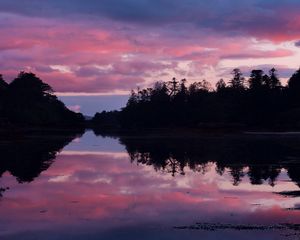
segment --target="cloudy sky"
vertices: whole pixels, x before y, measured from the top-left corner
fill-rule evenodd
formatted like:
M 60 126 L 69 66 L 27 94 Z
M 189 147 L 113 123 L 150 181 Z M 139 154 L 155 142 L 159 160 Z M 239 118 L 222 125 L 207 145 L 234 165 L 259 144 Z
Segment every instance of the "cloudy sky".
M 96 100 L 87 107 L 82 108 L 91 99 L 106 99 L 108 104 L 106 108 L 114 108 L 123 104 L 125 95 L 133 88 L 147 86 L 156 80 L 169 80 L 173 77 L 186 78 L 191 81 L 206 79 L 213 84 L 221 78 L 229 79 L 231 70 L 235 67 L 239 67 L 247 74 L 251 68 L 261 68 L 267 70 L 271 67 L 276 66 L 283 80 L 292 74 L 300 65 L 300 0 L 244 0 L 119 0 L 0 0 L 0 71 L 8 81 L 14 78 L 20 70 L 29 70 L 34 72 L 55 89 L 65 102 L 77 110 L 90 113 L 95 110 L 97 104 Z

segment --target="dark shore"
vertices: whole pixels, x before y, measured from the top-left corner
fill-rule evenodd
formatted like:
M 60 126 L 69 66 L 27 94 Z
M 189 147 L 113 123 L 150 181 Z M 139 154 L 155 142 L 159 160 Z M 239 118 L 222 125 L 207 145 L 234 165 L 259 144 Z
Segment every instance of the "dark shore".
M 236 135 L 241 136 L 241 135 L 250 136 L 295 136 L 300 135 L 300 129 L 296 128 L 276 128 L 278 129 L 270 128 L 272 129 L 264 128 L 258 128 L 236 127 L 221 127 L 207 126 L 205 127 L 194 128 L 184 127 L 153 128 L 132 129 L 110 128 L 87 128 L 88 130 L 92 130 L 96 135 L 105 136 L 126 136 L 149 137 L 195 137 L 232 136 Z

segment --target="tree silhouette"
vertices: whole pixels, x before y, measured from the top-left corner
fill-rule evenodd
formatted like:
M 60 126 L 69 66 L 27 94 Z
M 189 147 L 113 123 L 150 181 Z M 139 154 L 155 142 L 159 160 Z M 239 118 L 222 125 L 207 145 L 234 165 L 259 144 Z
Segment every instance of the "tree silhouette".
M 171 96 L 175 96 L 178 90 L 178 84 L 179 82 L 175 79 L 177 78 L 173 78 L 172 81 L 168 82 L 168 83 L 170 86 L 170 94 Z
M 267 74 L 264 74 L 262 78 L 262 84 L 265 90 L 268 90 L 272 88 L 272 84 L 271 79 Z
M 262 88 L 264 81 L 263 77 L 264 73 L 262 70 L 252 70 L 251 73 L 249 81 L 249 88 L 252 90 L 258 90 L 262 89 Z
M 4 94 L 2 93 L 7 89 L 8 85 L 4 80 L 2 75 L 0 73 L 0 94 Z
M 153 88 L 140 89 L 133 91 L 125 107 L 118 113 L 106 114 L 109 121 L 116 123 L 117 118 L 119 122 L 116 126 L 121 129 L 161 128 L 170 127 L 189 127 L 205 129 L 227 129 L 232 128 L 237 130 L 246 129 L 268 129 L 273 130 L 300 129 L 300 69 L 293 75 L 289 81 L 288 86 L 282 86 L 275 68 L 270 69 L 268 76 L 263 70 L 257 69 L 251 71 L 250 78 L 247 79 L 247 87 L 242 72 L 237 68 L 232 71 L 233 76 L 227 85 L 224 80 L 218 81 L 214 91 L 206 80 L 195 82 L 188 85 L 185 79 L 179 82 L 174 78 L 169 82 L 157 82 Z M 113 114 L 116 120 L 109 120 Z
M 66 108 L 64 104 L 54 95 L 53 90 L 49 85 L 45 83 L 33 73 L 22 72 L 9 84 L 5 83 L 1 77 L 0 82 L 0 87 L 6 93 L 2 95 L 0 110 L 4 122 L 21 127 L 55 127 L 72 128 L 79 125 L 83 126 L 84 120 L 82 114 L 75 113 Z
M 240 69 L 236 68 L 232 71 L 233 78 L 230 80 L 229 85 L 231 88 L 239 90 L 243 90 L 245 88 L 244 81 L 245 83 L 245 78 L 244 78 L 242 73 Z
M 162 82 L 157 82 L 154 84 L 154 88 L 152 89 L 151 96 L 151 101 L 155 102 L 159 104 L 164 104 L 168 103 L 170 99 L 169 95 L 169 91 L 167 87 L 166 83 Z
M 33 73 L 20 72 L 17 78 L 13 80 L 13 81 L 9 86 L 10 91 L 14 92 L 15 93 L 19 93 L 23 95 L 26 95 L 26 97 L 37 97 L 35 98 L 49 97 L 53 96 L 53 90 L 49 85 L 45 83 Z
M 281 87 L 281 84 L 277 74 L 277 70 L 274 68 L 272 68 L 269 72 L 270 83 L 270 87 L 273 89 L 280 87 Z
M 3 102 L 4 104 L 5 95 L 8 85 L 4 80 L 2 75 L 0 73 L 0 120 L 3 116 L 4 114 L 3 110 L 4 112 L 4 106 Z M 2 120 L 3 122 L 3 119 Z
M 300 67 L 292 76 L 289 80 L 288 83 L 288 87 L 290 91 L 293 96 L 298 95 L 299 95 L 300 91 Z
M 224 80 L 222 79 L 220 79 L 216 84 L 216 88 L 217 92 L 224 91 L 222 90 L 226 89 L 226 84 Z

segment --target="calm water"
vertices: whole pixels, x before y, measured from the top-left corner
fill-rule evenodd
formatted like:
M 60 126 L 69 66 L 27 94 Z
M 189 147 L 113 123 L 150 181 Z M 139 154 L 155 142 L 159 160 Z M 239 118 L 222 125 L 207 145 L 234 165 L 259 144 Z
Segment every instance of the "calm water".
M 91 132 L 87 132 L 82 136 L 32 136 L 12 141 L 1 141 L 0 148 L 1 152 L 0 179 L 1 194 L 0 201 L 0 239 L 168 239 L 299 239 L 300 235 L 300 183 L 300 136 L 295 135 L 289 136 L 236 136 L 168 138 L 164 137 L 120 137 L 116 138 L 96 136 Z

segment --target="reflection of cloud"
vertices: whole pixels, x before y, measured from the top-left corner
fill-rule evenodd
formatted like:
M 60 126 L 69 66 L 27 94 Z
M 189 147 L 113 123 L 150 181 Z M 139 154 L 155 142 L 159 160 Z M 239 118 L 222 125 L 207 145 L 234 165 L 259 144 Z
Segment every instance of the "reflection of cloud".
M 112 180 L 110 178 L 106 177 L 100 177 L 93 180 L 94 183 L 103 183 L 110 184 Z
M 297 204 L 297 199 L 289 199 L 272 193 L 275 189 L 264 184 L 260 190 L 246 191 L 243 186 L 239 188 L 232 186 L 231 177 L 228 173 L 221 176 L 217 174 L 213 165 L 209 169 L 207 175 L 189 170 L 185 176 L 172 177 L 168 174 L 154 171 L 152 167 L 143 165 L 137 166 L 129 162 L 128 155 L 124 152 L 118 154 L 112 153 L 88 153 L 72 151 L 63 151 L 49 170 L 43 173 L 40 178 L 28 185 L 17 185 L 8 174 L 2 177 L 2 183 L 11 185 L 11 190 L 7 192 L 1 202 L 0 215 L 0 220 L 8 235 L 25 229 L 33 231 L 50 228 L 55 232 L 57 228 L 70 230 L 69 226 L 79 226 L 83 229 L 96 229 L 100 232 L 109 229 L 113 229 L 130 225 L 137 226 L 144 223 L 153 222 L 164 225 L 177 225 L 179 220 L 188 224 L 194 219 L 207 222 L 217 220 L 225 222 L 231 221 L 232 217 L 229 212 L 238 217 L 240 221 L 271 224 L 275 221 L 284 222 L 288 219 L 290 223 L 299 219 L 299 212 L 290 212 L 281 210 L 278 206 L 288 207 Z M 276 187 L 292 187 L 281 180 Z M 231 189 L 224 190 L 224 182 L 230 183 Z M 264 204 L 267 198 L 267 208 L 263 206 L 252 206 L 257 203 Z M 46 214 L 41 214 L 41 210 L 46 210 Z
M 70 175 L 62 175 L 64 176 L 60 176 L 54 177 L 49 179 L 49 182 L 60 183 L 60 182 L 64 182 L 68 181 L 68 180 L 70 177 Z
M 112 152 L 94 151 L 63 151 L 59 154 L 61 155 L 78 156 L 107 156 L 117 158 L 124 158 L 128 157 L 128 154 L 123 152 Z

